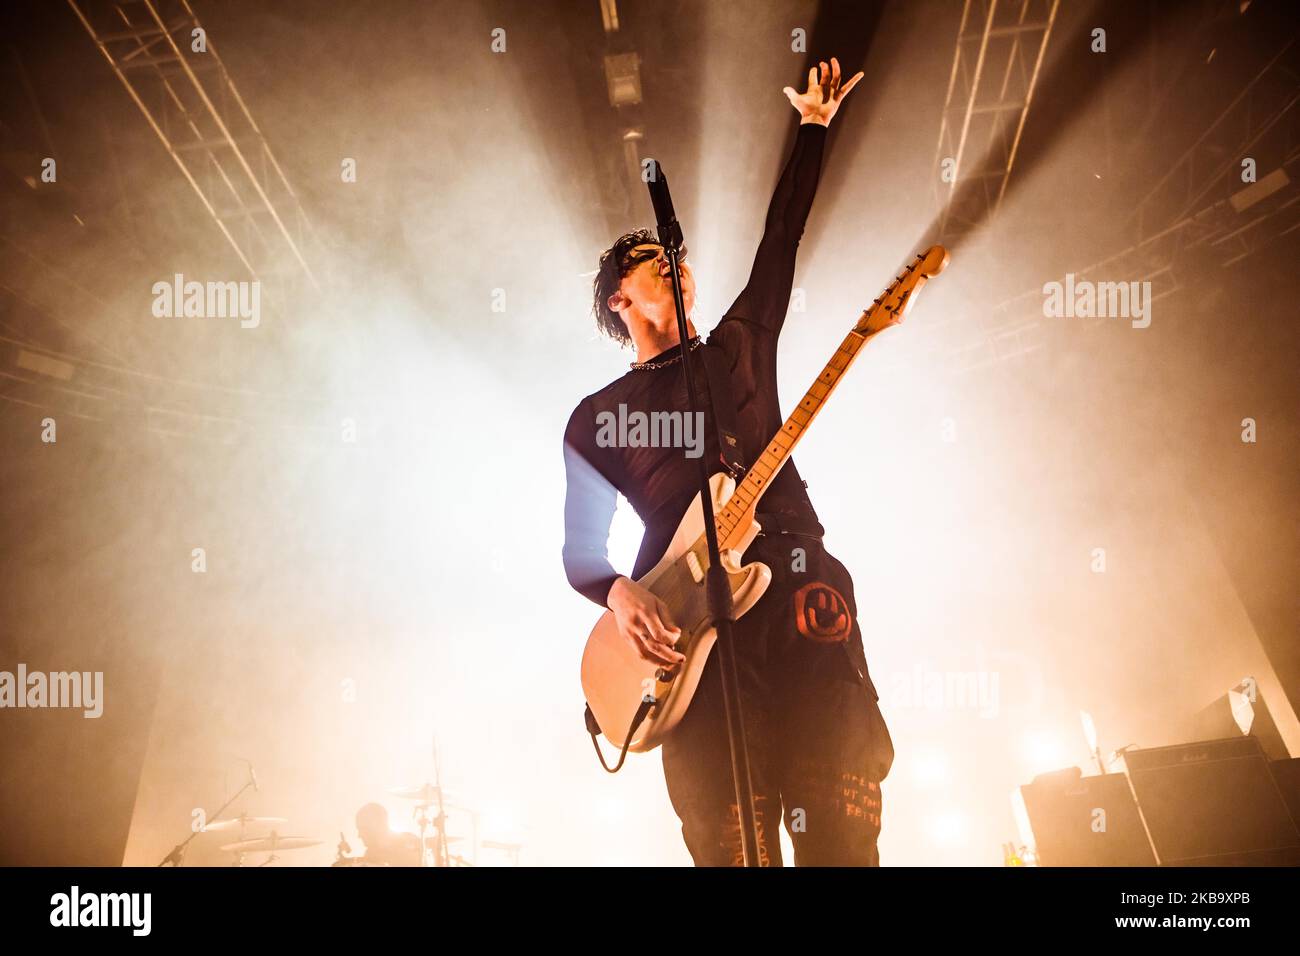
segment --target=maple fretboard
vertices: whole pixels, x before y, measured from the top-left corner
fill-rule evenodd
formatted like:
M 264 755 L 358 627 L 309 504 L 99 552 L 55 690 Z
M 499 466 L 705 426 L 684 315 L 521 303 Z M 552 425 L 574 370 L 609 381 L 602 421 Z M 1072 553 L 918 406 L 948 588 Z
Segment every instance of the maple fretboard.
M 749 470 L 727 502 L 717 511 L 716 524 L 720 549 L 734 548 L 753 519 L 757 503 L 781 469 L 790 458 L 793 450 L 869 337 L 856 331 L 850 331 L 797 406 Z

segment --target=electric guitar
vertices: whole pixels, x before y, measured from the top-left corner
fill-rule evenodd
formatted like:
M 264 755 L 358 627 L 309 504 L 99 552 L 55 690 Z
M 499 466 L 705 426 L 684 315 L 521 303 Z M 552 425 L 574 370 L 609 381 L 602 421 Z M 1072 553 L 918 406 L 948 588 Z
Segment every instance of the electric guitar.
M 655 594 L 669 609 L 672 623 L 682 630 L 675 648 L 687 659 L 670 670 L 646 660 L 619 634 L 614 614 L 606 610 L 590 634 L 582 657 L 581 680 L 586 700 L 604 736 L 614 745 L 635 752 L 646 752 L 661 744 L 687 710 L 717 635 L 710 619 L 705 581 L 708 561 L 700 494 L 695 495 L 662 559 L 637 582 Z M 797 406 L 738 485 L 726 472 L 712 475 L 710 489 L 721 560 L 732 590 L 735 620 L 756 605 L 771 583 L 771 569 L 757 561 L 741 567 L 740 558 L 761 529 L 755 519 L 756 505 L 867 340 L 903 319 L 925 282 L 945 269 L 950 255 L 937 244 L 918 256 L 863 313 Z

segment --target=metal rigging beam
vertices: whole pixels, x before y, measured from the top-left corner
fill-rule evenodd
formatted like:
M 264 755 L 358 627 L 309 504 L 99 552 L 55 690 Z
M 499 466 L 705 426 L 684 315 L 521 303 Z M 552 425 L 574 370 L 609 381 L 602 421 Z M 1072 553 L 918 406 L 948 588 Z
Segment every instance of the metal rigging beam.
M 939 240 L 947 243 L 985 222 L 997 212 L 1010 178 L 1060 1 L 1056 0 L 966 0 L 957 36 L 934 164 L 937 199 L 941 209 Z
M 296 272 L 320 289 L 304 249 L 313 237 L 301 203 L 208 36 L 187 0 L 68 0 L 69 4 L 242 263 L 255 278 Z M 197 36 L 203 36 L 202 49 L 195 50 Z

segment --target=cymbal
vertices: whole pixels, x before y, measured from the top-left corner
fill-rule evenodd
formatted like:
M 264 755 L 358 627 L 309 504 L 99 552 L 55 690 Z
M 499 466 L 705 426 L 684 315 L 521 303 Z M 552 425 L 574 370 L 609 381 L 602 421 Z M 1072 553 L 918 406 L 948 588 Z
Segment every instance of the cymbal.
M 388 788 L 386 792 L 401 799 L 414 800 L 422 803 L 436 805 L 439 798 L 440 788 L 432 784 L 427 783 L 417 786 Z M 442 789 L 441 796 L 444 802 L 450 803 L 458 801 L 458 796 L 453 794 L 449 791 Z
M 257 852 L 277 852 L 282 850 L 299 849 L 320 845 L 323 841 L 314 839 L 273 834 L 269 837 L 264 837 L 240 841 L 220 846 L 220 850 L 240 853 Z
M 220 820 L 207 823 L 204 828 L 204 832 L 228 830 L 248 825 L 262 825 L 279 824 L 288 822 L 287 818 L 270 816 L 259 817 L 249 816 L 241 814 L 239 817 Z
M 413 810 L 426 812 L 430 814 L 429 825 L 436 829 L 438 825 L 437 820 L 435 816 L 439 809 L 439 805 L 436 801 L 431 803 L 418 803 L 414 805 Z M 450 811 L 474 812 L 462 805 L 449 802 L 445 802 L 442 806 L 442 810 L 449 811 L 444 815 L 450 818 Z

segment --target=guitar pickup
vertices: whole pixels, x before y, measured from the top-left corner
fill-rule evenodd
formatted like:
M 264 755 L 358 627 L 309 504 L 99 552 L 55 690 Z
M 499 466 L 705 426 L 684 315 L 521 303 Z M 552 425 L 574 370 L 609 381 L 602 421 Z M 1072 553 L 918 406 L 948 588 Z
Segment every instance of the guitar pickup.
M 696 584 L 700 584 L 704 582 L 705 576 L 705 571 L 695 551 L 691 551 L 686 554 L 686 564 Z

